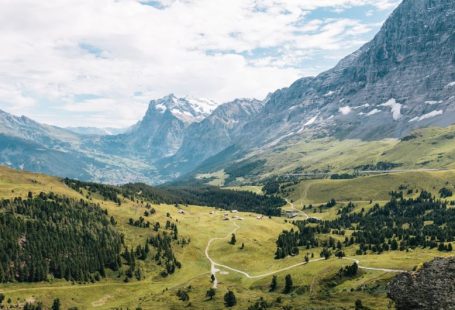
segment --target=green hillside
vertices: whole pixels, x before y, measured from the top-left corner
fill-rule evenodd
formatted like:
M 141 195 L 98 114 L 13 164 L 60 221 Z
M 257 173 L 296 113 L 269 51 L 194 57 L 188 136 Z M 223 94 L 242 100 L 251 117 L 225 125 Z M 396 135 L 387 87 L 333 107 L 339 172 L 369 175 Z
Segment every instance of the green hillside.
M 73 210 L 81 214 L 91 209 L 77 211 L 83 204 L 99 206 L 114 234 L 123 234 L 120 269 L 104 267 L 105 275 L 95 276 L 98 270 L 89 273 L 94 277 L 64 280 L 51 274 L 43 281 L 31 282 L 12 279 L 0 284 L 0 293 L 5 295 L 3 306 L 7 309 L 22 309 L 27 303 L 37 305 L 40 301 L 47 309 L 57 297 L 64 309 L 113 309 L 183 309 L 225 309 L 224 295 L 230 290 L 234 293 L 237 303 L 232 309 L 301 309 L 353 309 L 357 299 L 372 309 L 386 309 L 390 302 L 386 295 L 386 283 L 400 270 L 410 270 L 435 256 L 449 256 L 451 252 L 430 247 L 410 246 L 403 250 L 387 250 L 379 254 L 370 249 L 361 255 L 357 254 L 359 244 L 342 244 L 342 250 L 348 259 L 335 258 L 336 249 L 328 248 L 332 253 L 328 259 L 320 258 L 332 240 L 342 242 L 355 232 L 347 228 L 344 236 L 328 231 L 320 231 L 314 234 L 319 244 L 309 247 L 298 244 L 299 254 L 276 260 L 277 240 L 284 231 L 299 231 L 304 227 L 282 216 L 270 217 L 250 212 L 231 212 L 218 208 L 192 205 L 160 203 L 146 199 L 147 195 L 132 197 L 121 191 L 117 192 L 115 198 L 109 194 L 113 187 L 99 185 L 88 188 L 86 184 L 74 190 L 57 178 L 0 168 L 0 199 L 20 197 L 24 200 L 50 192 L 78 203 Z M 417 198 L 423 188 L 437 194 L 441 187 L 453 189 L 455 175 L 452 171 L 411 174 L 388 174 L 348 180 L 315 180 L 284 187 L 285 195 L 297 203 L 286 205 L 284 209 L 301 208 L 301 204 L 314 204 L 316 209 L 301 211 L 294 220 L 304 220 L 306 215 L 334 220 L 343 212 L 354 215 L 363 208 L 368 211 L 374 207 L 368 200 L 388 200 L 387 191 L 404 191 L 405 198 Z M 169 236 L 168 247 L 155 247 L 157 235 Z M 213 300 L 205 296 L 213 284 L 210 277 L 214 271 L 216 275 L 216 287 Z M 316 203 L 326 202 L 332 198 L 338 199 L 333 207 L 318 209 Z M 130 278 L 131 261 L 125 254 L 125 249 L 134 254 L 134 272 Z M 149 240 L 149 251 L 145 258 L 140 258 L 147 240 Z M 348 197 L 353 199 L 354 207 L 346 209 Z M 68 228 L 79 227 L 75 221 L 67 221 Z M 286 287 L 285 279 L 289 274 L 293 285 Z M 0 215 L 9 214 L 8 208 L 1 206 Z M 359 270 L 352 272 L 353 264 L 357 259 Z M 271 292 L 272 276 L 276 276 L 276 284 Z M 350 197 L 344 196 L 349 189 L 355 189 Z M 175 265 L 171 273 L 168 268 L 171 262 Z M 246 187 L 246 192 L 259 189 Z M 316 227 L 314 223 L 305 223 L 311 227 Z M 407 194 L 408 189 L 413 189 L 413 194 Z M 71 213 L 65 215 L 77 220 Z M 51 197 L 48 202 L 59 201 Z M 235 233 L 235 245 L 231 240 Z M 371 213 L 373 221 L 376 213 Z
M 283 142 L 274 147 L 256 151 L 252 154 L 248 154 L 242 159 L 221 170 L 211 174 L 205 174 L 212 184 L 226 184 L 230 181 L 234 184 L 246 184 L 269 178 L 291 174 L 296 175 L 323 177 L 329 177 L 333 174 L 347 173 L 351 174 L 360 173 L 364 171 L 389 169 L 402 170 L 445 169 L 455 169 L 455 125 L 445 128 L 434 127 L 418 130 L 399 140 L 395 139 L 373 140 L 355 140 L 351 139 L 339 140 L 331 138 L 304 140 L 292 140 Z M 229 176 L 229 171 L 235 171 L 235 179 Z M 214 169 L 221 169 L 221 166 Z

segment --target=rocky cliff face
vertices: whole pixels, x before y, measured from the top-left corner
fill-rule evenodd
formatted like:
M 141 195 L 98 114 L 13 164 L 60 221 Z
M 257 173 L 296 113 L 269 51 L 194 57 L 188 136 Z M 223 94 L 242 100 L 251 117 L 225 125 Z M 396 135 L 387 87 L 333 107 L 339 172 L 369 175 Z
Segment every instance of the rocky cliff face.
M 425 263 L 423 267 L 419 271 L 411 273 L 404 273 L 397 276 L 393 279 L 389 285 L 388 294 L 390 298 L 394 301 L 398 310 L 406 310 L 410 309 L 421 310 L 442 310 L 455 309 L 455 258 L 438 258 L 429 263 Z
M 221 105 L 211 113 L 212 114 L 200 122 L 190 125 L 184 134 L 182 144 L 175 156 L 166 159 L 161 163 L 166 166 L 166 170 L 170 172 L 174 171 L 181 175 L 193 169 L 207 158 L 215 155 L 235 143 L 236 138 L 243 134 L 239 131 L 244 124 L 253 119 L 263 107 L 263 102 L 255 99 L 238 99 Z
M 97 139 L 86 139 L 86 147 L 97 149 L 104 153 L 136 158 L 150 162 L 155 162 L 163 158 L 174 155 L 179 149 L 182 144 L 184 136 L 186 130 L 191 124 L 199 122 L 211 114 L 218 104 L 210 100 L 205 99 L 183 98 L 179 98 L 171 94 L 160 99 L 152 100 L 149 104 L 148 110 L 142 120 L 123 134 L 111 136 L 104 136 Z
M 327 135 L 343 138 L 377 139 L 387 137 L 402 137 L 414 128 L 436 125 L 447 126 L 455 121 L 455 38 L 455 2 L 448 0 L 405 0 L 393 13 L 373 40 L 351 55 L 342 60 L 336 67 L 313 78 L 304 78 L 297 81 L 288 88 L 280 90 L 271 95 L 263 111 L 257 118 L 246 125 L 246 132 L 252 133 L 242 141 L 258 144 L 260 140 L 270 142 L 284 136 L 302 136 Z M 261 126 L 259 120 L 263 120 Z

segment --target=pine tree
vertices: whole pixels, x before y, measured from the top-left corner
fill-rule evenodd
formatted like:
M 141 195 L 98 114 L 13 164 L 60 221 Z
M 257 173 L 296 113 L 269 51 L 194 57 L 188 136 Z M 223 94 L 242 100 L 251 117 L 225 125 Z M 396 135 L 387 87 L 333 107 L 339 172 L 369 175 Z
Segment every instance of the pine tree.
M 231 237 L 231 239 L 229 243 L 233 245 L 237 244 L 236 243 L 236 237 L 234 233 L 233 233 Z
M 61 308 L 61 304 L 59 299 L 57 297 L 56 300 L 55 298 L 51 307 L 51 310 L 60 310 Z
M 272 292 L 276 290 L 277 286 L 277 277 L 275 274 L 272 278 L 272 279 L 270 286 L 270 290 L 268 291 Z
M 291 292 L 293 285 L 293 283 L 292 278 L 290 274 L 287 274 L 285 277 L 285 287 L 283 292 L 286 294 L 289 294 Z
M 206 295 L 206 297 L 210 299 L 211 300 L 212 300 L 216 293 L 216 290 L 213 288 L 209 288 L 211 289 L 207 290 Z
M 235 294 L 231 291 L 229 290 L 224 296 L 224 300 L 226 308 L 227 307 L 231 307 L 235 306 L 237 302 L 236 299 Z
M 355 310 L 363 310 L 365 309 L 363 305 L 361 300 L 359 299 L 358 298 L 355 302 Z

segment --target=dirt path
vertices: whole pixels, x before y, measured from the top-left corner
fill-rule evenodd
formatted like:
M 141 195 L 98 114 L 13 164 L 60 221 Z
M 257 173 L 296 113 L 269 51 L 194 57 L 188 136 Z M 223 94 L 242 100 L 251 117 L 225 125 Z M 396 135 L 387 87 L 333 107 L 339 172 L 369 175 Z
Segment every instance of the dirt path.
M 215 267 L 220 267 L 225 269 L 239 273 L 250 279 L 262 278 L 268 276 L 288 270 L 292 269 L 299 266 L 307 264 L 307 262 L 302 262 L 286 267 L 273 271 L 262 274 L 256 275 L 252 275 L 245 271 L 240 270 L 229 266 L 218 263 L 211 258 L 209 254 L 209 248 L 213 241 L 218 240 L 222 240 L 227 239 L 241 227 L 234 221 L 235 229 L 229 233 L 224 237 L 212 238 L 209 240 L 207 245 L 205 249 L 205 254 L 207 258 L 211 264 L 211 272 L 215 278 L 212 284 L 212 288 L 217 288 L 218 282 L 216 275 L 220 270 Z M 325 258 L 321 258 L 308 261 L 311 262 L 320 261 Z
M 363 266 L 361 265 L 359 260 L 354 258 L 344 257 L 343 259 L 352 261 L 356 262 L 359 268 L 362 269 L 367 270 L 378 271 L 394 273 L 399 273 L 406 272 L 406 270 L 393 269 L 381 268 L 369 267 Z
M 224 237 L 213 238 L 209 240 L 207 245 L 205 249 L 205 254 L 207 258 L 211 264 L 211 272 L 213 276 L 214 274 L 214 279 L 212 287 L 217 289 L 218 280 L 215 274 L 221 270 L 215 267 L 220 267 L 241 274 L 246 277 L 250 279 L 254 279 L 261 278 L 285 271 L 310 263 L 325 260 L 324 258 L 320 258 L 311 260 L 307 262 L 302 262 L 286 267 L 273 271 L 257 275 L 252 275 L 245 271 L 240 270 L 223 264 L 218 263 L 210 257 L 209 252 L 209 248 L 213 241 L 227 239 L 232 234 L 236 232 L 240 227 L 237 223 L 234 223 L 235 229 Z M 352 261 L 356 262 L 360 269 L 385 272 L 396 273 L 406 272 L 406 270 L 379 268 L 363 266 L 361 265 L 359 260 L 354 258 L 344 257 L 343 259 Z M 294 205 L 291 203 L 292 207 Z
M 220 270 L 216 268 L 217 264 L 219 266 L 209 255 L 209 249 L 212 242 L 216 240 L 221 240 L 226 239 L 237 231 L 240 227 L 234 221 L 234 226 L 236 227 L 233 231 L 229 233 L 224 237 L 213 238 L 209 239 L 209 240 L 205 249 L 205 255 L 210 262 L 211 264 L 210 272 L 214 277 L 214 281 L 213 279 L 212 286 L 213 288 L 217 288 L 218 282 L 216 275 L 216 273 Z

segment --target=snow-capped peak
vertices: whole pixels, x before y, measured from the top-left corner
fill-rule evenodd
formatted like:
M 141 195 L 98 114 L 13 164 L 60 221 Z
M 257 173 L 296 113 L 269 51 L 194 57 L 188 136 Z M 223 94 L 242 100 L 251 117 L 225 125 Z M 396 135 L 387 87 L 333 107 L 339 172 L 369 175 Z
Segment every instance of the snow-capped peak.
M 214 101 L 205 98 L 181 97 L 182 98 L 176 97 L 173 93 L 160 99 L 150 101 L 150 105 L 149 110 L 152 109 L 161 113 L 169 112 L 179 119 L 186 123 L 200 122 L 201 121 L 212 113 L 213 111 L 219 104 Z

